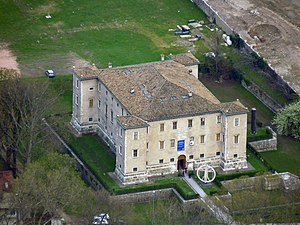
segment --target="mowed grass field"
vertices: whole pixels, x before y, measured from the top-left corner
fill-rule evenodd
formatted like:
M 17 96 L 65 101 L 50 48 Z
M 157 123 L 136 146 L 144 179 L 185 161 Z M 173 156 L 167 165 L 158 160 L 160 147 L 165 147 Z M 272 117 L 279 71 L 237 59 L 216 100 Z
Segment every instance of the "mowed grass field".
M 188 0 L 128 0 L 124 1 L 114 0 L 63 0 L 26 0 L 18 1 L 0 0 L 0 42 L 8 43 L 10 48 L 16 56 L 23 72 L 32 69 L 38 69 L 42 71 L 47 68 L 52 68 L 58 70 L 70 61 L 68 57 L 72 52 L 78 57 L 95 64 L 99 67 L 106 67 L 108 63 L 112 62 L 114 66 L 118 66 L 159 60 L 161 52 L 166 54 L 173 53 L 186 52 L 187 48 L 178 43 L 180 39 L 167 29 L 176 28 L 176 24 L 186 24 L 188 19 L 207 19 L 204 13 Z M 49 14 L 53 17 L 49 20 L 44 17 Z M 197 46 L 205 48 L 200 42 Z

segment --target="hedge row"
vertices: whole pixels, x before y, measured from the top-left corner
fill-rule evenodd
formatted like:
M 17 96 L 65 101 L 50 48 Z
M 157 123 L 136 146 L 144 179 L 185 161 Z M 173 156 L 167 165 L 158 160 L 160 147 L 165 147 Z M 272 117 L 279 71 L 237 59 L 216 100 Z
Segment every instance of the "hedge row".
M 247 135 L 247 141 L 249 142 L 253 141 L 257 141 L 271 139 L 272 137 L 272 132 L 267 128 L 265 128 L 265 133 L 258 133 L 254 135 L 250 134 Z M 261 129 L 263 129 L 262 127 Z
M 113 190 L 113 194 L 119 195 L 122 194 L 134 193 L 146 191 L 157 190 L 162 189 L 173 188 L 186 200 L 198 198 L 199 196 L 197 193 L 193 192 L 187 193 L 181 186 L 174 182 L 175 183 L 171 182 L 170 183 L 154 184 L 148 184 L 132 186 L 122 188 L 118 188 Z
M 247 176 L 251 177 L 255 176 L 258 171 L 256 170 L 252 170 L 248 171 L 245 171 L 237 173 L 227 174 L 219 174 L 217 175 L 215 180 L 214 181 L 216 185 L 220 188 L 222 187 L 222 185 L 221 181 L 223 181 L 235 179 L 240 178 L 242 176 Z

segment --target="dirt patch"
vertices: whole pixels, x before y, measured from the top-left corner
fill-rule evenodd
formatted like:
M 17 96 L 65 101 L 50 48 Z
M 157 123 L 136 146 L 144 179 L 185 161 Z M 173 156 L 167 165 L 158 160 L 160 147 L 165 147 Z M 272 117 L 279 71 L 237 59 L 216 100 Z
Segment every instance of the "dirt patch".
M 20 73 L 19 65 L 18 64 L 16 60 L 16 58 L 13 54 L 9 49 L 8 45 L 6 44 L 0 44 L 0 68 L 12 69 L 16 71 L 18 72 L 16 73 Z
M 71 74 L 72 72 L 73 66 L 78 67 L 76 68 L 81 67 L 90 66 L 91 64 L 76 54 L 74 53 L 68 53 L 70 54 L 62 55 L 51 55 L 44 58 L 43 59 L 28 61 L 25 62 L 20 65 L 22 75 L 28 76 L 43 75 L 45 71 L 46 70 L 50 69 L 54 70 L 56 74 Z
M 239 33 L 243 39 L 257 51 L 286 82 L 292 89 L 300 95 L 300 38 L 300 0 L 235 0 L 206 0 L 207 3 L 211 5 L 213 9 L 217 11 L 222 18 L 233 28 L 235 32 Z
M 49 12 L 49 14 L 53 13 L 57 11 L 57 8 L 54 2 L 50 2 L 49 4 L 43 5 L 40 6 L 34 9 L 31 9 L 29 12 L 36 15 L 47 15 Z
M 262 42 L 269 42 L 279 38 L 281 38 L 281 33 L 279 29 L 276 26 L 268 24 L 262 24 L 254 27 L 249 30 L 248 33 L 253 39 L 257 38 Z

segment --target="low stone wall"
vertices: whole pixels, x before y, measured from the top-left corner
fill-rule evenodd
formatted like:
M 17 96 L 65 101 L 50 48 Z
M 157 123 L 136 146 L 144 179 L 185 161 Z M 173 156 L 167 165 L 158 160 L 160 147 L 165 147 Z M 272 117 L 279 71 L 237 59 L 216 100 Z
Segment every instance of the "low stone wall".
M 160 200 L 165 199 L 169 199 L 173 197 L 177 197 L 181 202 L 187 204 L 191 204 L 194 202 L 198 202 L 199 198 L 188 200 L 184 200 L 180 194 L 173 188 L 167 188 L 165 189 L 161 189 L 152 191 L 148 191 L 133 193 L 118 195 L 114 195 L 110 196 L 111 201 L 112 200 L 120 200 L 123 202 L 129 203 L 134 202 L 147 202 L 159 199 Z
M 246 83 L 243 79 L 241 82 L 242 86 L 250 92 L 257 98 L 272 111 L 275 113 L 280 109 L 283 107 L 278 103 L 271 97 L 265 92 L 256 85 L 252 83 L 253 84 L 247 85 Z
M 273 150 L 277 150 L 277 135 L 270 127 L 266 127 L 272 132 L 272 137 L 273 138 L 264 140 L 249 142 L 249 145 L 253 148 L 258 152 L 261 152 Z

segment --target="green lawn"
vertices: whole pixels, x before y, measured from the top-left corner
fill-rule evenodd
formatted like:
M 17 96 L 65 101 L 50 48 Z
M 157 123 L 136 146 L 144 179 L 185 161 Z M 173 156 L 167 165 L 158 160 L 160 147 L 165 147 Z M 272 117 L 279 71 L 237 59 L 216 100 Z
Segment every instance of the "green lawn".
M 259 172 L 264 172 L 268 171 L 266 167 L 264 165 L 251 151 L 247 150 L 247 161 Z
M 300 176 L 300 140 L 296 140 L 292 138 L 279 136 L 278 139 L 278 150 L 276 151 L 265 152 L 261 153 L 262 157 L 278 172 L 284 172 L 288 171 Z
M 186 52 L 187 48 L 177 43 L 180 38 L 167 30 L 174 27 L 178 24 L 184 24 L 189 19 L 197 19 L 206 20 L 205 14 L 189 1 L 175 0 L 164 0 L 160 1 L 148 0 L 132 0 L 120 1 L 116 0 L 104 1 L 91 0 L 87 1 L 83 0 L 65 1 L 55 0 L 51 1 L 37 0 L 12 1 L 0 0 L 0 33 L 1 41 L 9 43 L 11 48 L 16 55 L 21 66 L 34 66 L 40 70 L 50 67 L 58 70 L 57 66 L 62 66 L 61 57 L 73 52 L 82 58 L 101 67 L 106 67 L 109 61 L 116 65 L 125 65 L 159 60 L 161 53 L 171 53 Z M 53 19 L 44 18 L 49 12 Z M 200 44 L 197 48 L 205 47 Z
M 221 83 L 217 83 L 212 80 L 207 78 L 208 77 L 200 77 L 200 81 L 222 102 L 225 102 L 234 101 L 238 98 L 247 108 L 248 106 L 249 111 L 254 107 L 257 109 L 257 122 L 261 122 L 264 126 L 266 125 L 270 125 L 270 121 L 271 121 L 274 115 L 275 114 L 264 105 L 255 97 L 243 87 L 236 81 L 225 81 Z M 249 112 L 248 117 L 248 121 L 250 122 L 251 116 Z

